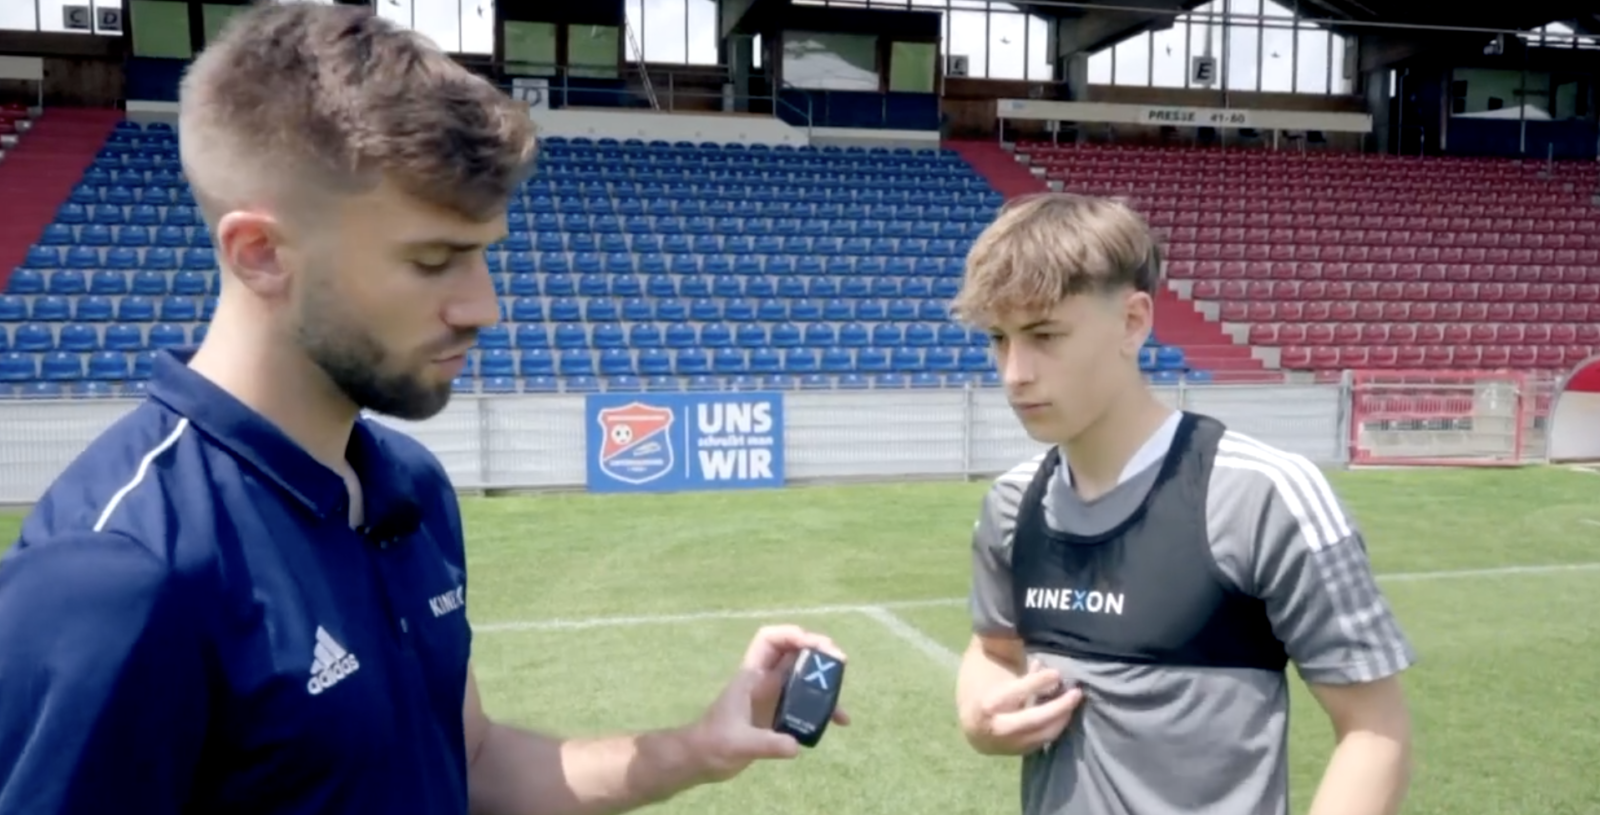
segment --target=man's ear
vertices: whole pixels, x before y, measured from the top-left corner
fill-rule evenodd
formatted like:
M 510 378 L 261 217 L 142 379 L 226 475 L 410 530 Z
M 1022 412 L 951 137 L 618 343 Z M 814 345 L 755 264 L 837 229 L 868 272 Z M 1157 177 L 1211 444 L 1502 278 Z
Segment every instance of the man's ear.
M 282 226 L 272 215 L 260 211 L 242 210 L 229 212 L 218 220 L 215 238 L 220 265 L 249 290 L 266 299 L 274 299 L 284 296 L 289 286 L 289 271 L 284 256 L 287 247 Z
M 1122 347 L 1124 354 L 1130 357 L 1136 357 L 1153 330 L 1153 298 L 1149 293 L 1133 290 L 1124 297 L 1124 333 Z

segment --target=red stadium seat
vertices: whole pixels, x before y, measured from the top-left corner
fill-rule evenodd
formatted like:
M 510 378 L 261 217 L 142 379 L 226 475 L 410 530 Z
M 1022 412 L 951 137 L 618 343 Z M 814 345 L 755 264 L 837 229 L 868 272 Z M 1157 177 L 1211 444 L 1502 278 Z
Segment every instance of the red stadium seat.
M 1047 176 L 1073 179 L 1073 188 L 1091 192 L 1147 184 L 1146 205 L 1156 204 L 1151 222 L 1171 229 L 1168 277 L 1188 282 L 1190 299 L 1212 304 L 1221 321 L 1246 327 L 1240 342 L 1277 347 L 1280 368 L 1321 372 L 1365 364 L 1434 368 L 1496 367 L 1561 368 L 1574 356 L 1600 352 L 1600 214 L 1588 200 L 1596 192 L 1591 164 L 1555 162 L 1556 185 L 1509 161 L 1499 160 L 1200 150 L 1071 144 L 1048 148 Z

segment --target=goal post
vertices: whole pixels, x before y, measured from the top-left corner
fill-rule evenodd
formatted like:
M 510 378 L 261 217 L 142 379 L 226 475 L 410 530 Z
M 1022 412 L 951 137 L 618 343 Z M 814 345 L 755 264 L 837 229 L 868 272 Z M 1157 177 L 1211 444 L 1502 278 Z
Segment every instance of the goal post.
M 1351 372 L 1350 456 L 1352 464 L 1370 466 L 1516 466 L 1528 463 L 1529 436 L 1534 431 L 1537 397 L 1527 373 L 1515 371 L 1357 370 Z

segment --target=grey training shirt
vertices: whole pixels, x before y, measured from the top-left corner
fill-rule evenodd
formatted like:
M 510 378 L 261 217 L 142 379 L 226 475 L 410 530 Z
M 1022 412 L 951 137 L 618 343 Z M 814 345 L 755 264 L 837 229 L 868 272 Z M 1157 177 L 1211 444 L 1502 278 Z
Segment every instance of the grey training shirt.
M 1033 654 L 1083 688 L 1086 699 L 1056 747 L 1024 759 L 1022 786 L 1024 815 L 1285 815 L 1288 808 L 1287 757 L 1288 690 L 1285 672 L 1231 668 L 1186 668 L 1087 661 L 1040 653 Z M 1263 600 L 1272 628 L 1303 678 L 1309 683 L 1342 684 L 1369 682 L 1396 674 L 1415 663 L 1415 654 L 1374 581 L 1361 534 L 1321 472 L 1304 457 L 1284 452 L 1231 430 L 1222 437 L 1211 474 L 1205 511 L 1211 550 L 1221 574 L 1238 589 Z M 970 605 L 976 634 L 1015 637 L 1010 549 L 1019 504 L 1044 456 L 1040 454 L 996 479 L 986 496 L 971 540 L 974 572 Z M 1181 415 L 1176 412 L 1131 460 L 1116 488 L 1092 502 L 1083 502 L 1072 487 L 1064 458 L 1044 497 L 1044 519 L 1051 529 L 1085 535 L 1101 534 L 1122 522 L 1144 499 L 1172 442 Z

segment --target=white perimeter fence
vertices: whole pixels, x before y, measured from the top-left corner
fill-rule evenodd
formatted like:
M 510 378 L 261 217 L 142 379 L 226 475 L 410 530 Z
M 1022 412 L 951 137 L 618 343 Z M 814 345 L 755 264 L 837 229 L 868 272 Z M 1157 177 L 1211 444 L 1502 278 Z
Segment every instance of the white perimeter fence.
M 790 482 L 985 477 L 1005 470 L 1041 449 L 1020 428 L 999 389 L 794 391 L 783 393 L 785 478 Z M 586 485 L 588 413 L 582 394 L 458 395 L 443 413 L 422 423 L 387 421 L 418 438 L 438 456 L 461 491 L 582 490 Z M 1157 389 L 1170 404 L 1217 417 L 1232 428 L 1325 465 L 1342 466 L 1351 462 L 1353 390 L 1349 382 L 1332 384 L 1188 384 Z M 80 399 L 0 402 L 0 504 L 31 504 L 88 442 L 136 404 L 125 400 Z M 1398 428 L 1400 440 L 1423 444 L 1444 458 L 1461 435 L 1458 416 L 1442 426 L 1425 418 Z M 1525 439 L 1489 444 L 1517 460 L 1540 454 L 1540 428 L 1526 427 Z M 1371 436 L 1393 441 L 1398 429 L 1388 424 Z M 1482 455 L 1482 438 L 1462 453 Z

